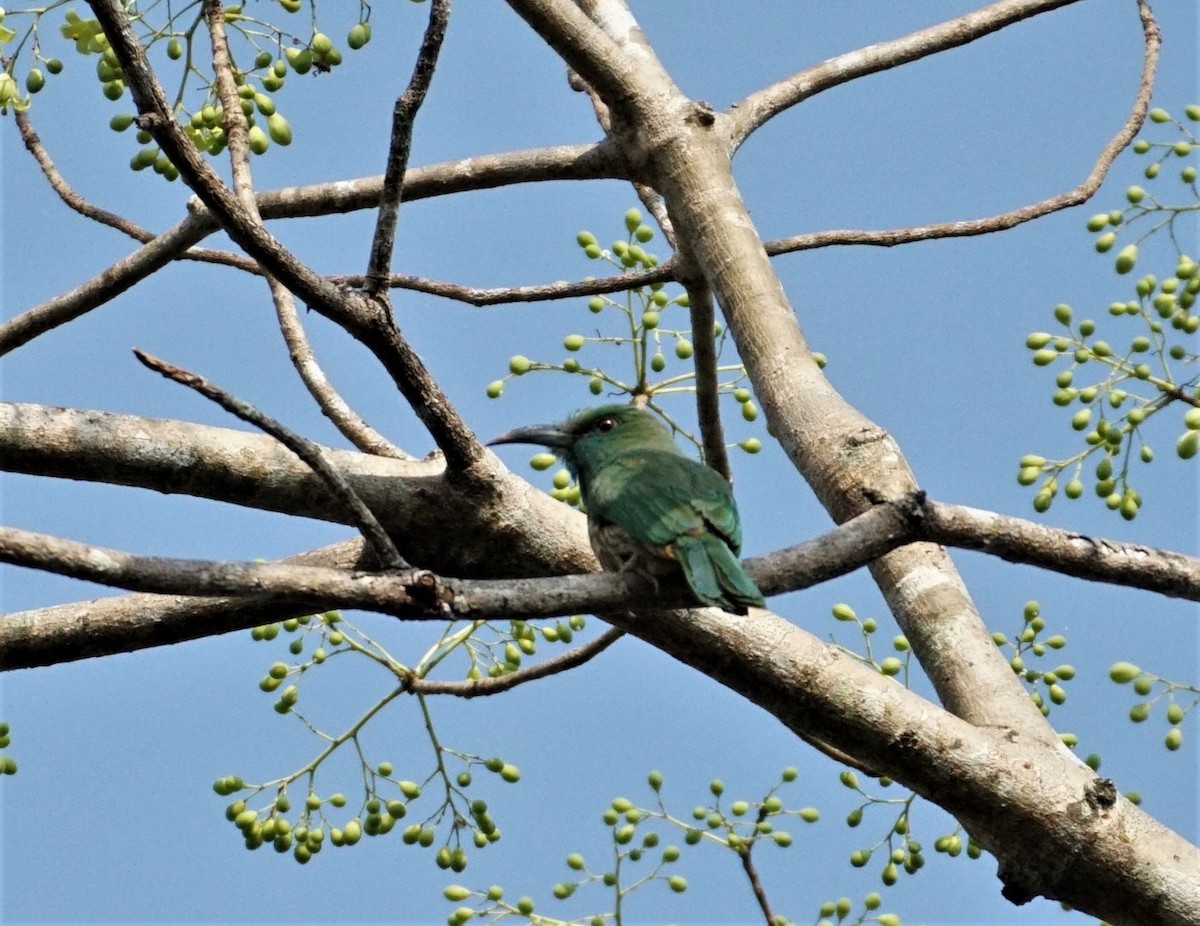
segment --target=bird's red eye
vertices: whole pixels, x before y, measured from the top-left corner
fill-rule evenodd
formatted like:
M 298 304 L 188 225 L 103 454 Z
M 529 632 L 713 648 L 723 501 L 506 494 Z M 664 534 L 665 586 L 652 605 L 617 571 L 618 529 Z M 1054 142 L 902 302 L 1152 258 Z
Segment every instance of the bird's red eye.
M 607 432 L 612 430 L 616 425 L 616 420 L 612 418 L 602 418 L 597 425 L 597 429 L 602 432 Z

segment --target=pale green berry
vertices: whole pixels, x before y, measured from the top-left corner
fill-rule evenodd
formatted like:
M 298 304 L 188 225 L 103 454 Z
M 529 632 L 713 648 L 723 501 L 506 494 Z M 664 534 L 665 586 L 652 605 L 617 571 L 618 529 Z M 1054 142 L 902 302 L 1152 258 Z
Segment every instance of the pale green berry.
M 1115 268 L 1117 273 L 1122 274 L 1128 273 L 1132 270 L 1136 263 L 1138 255 L 1138 246 L 1135 244 L 1130 244 L 1121 249 L 1115 261 Z

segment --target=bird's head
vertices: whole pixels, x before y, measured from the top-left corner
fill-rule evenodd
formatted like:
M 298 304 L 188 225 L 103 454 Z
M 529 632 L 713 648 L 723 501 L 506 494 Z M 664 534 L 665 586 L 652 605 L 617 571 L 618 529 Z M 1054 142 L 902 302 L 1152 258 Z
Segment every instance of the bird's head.
M 556 453 L 576 477 L 586 479 L 589 473 L 615 457 L 634 449 L 677 449 L 671 436 L 652 414 L 637 406 L 613 404 L 587 409 L 577 413 L 561 424 L 528 426 L 509 431 L 490 441 L 489 445 L 522 443 L 543 445 Z

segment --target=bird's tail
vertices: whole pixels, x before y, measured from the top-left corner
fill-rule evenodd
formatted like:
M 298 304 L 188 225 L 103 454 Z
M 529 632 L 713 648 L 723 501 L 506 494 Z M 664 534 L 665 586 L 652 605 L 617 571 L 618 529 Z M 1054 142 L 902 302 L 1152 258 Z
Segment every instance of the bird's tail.
M 677 556 L 689 585 L 698 598 L 706 604 L 737 614 L 746 614 L 749 606 L 765 607 L 763 595 L 743 569 L 739 561 L 724 541 L 710 533 L 699 536 L 684 536 L 677 539 L 675 545 Z

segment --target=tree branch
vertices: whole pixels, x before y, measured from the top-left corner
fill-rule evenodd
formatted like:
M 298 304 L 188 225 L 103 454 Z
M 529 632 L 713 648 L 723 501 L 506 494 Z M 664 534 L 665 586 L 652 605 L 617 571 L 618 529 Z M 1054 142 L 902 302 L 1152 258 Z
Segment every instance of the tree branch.
M 569 670 L 585 663 L 601 653 L 626 634 L 624 630 L 610 627 L 593 640 L 551 658 L 494 678 L 469 679 L 462 681 L 442 681 L 411 677 L 406 687 L 414 694 L 433 695 L 451 695 L 464 698 L 471 698 L 502 693 L 520 685 Z
M 145 366 L 180 384 L 192 389 L 237 417 L 260 428 L 292 451 L 324 482 L 326 487 L 369 543 L 383 567 L 389 570 L 410 568 L 396 549 L 391 539 L 370 509 L 358 496 L 342 474 L 328 462 L 318 446 L 202 377 L 172 365 L 135 348 L 135 355 Z
M 829 246 L 860 245 L 887 247 L 930 239 L 974 236 L 1008 229 L 1048 214 L 1086 202 L 1098 190 L 1116 158 L 1134 139 L 1144 122 L 1152 94 L 1162 36 L 1146 0 L 1139 0 L 1139 10 L 1145 43 L 1142 70 L 1138 90 L 1126 121 L 1102 149 L 1087 176 L 1078 186 L 1055 196 L 1000 214 L 976 219 L 876 231 L 844 229 L 798 235 L 766 242 L 764 246 L 770 256 Z
M 192 201 L 188 217 L 80 287 L 30 309 L 0 326 L 0 356 L 44 333 L 100 307 L 175 259 L 193 259 L 227 264 L 247 272 L 262 273 L 262 268 L 247 257 L 191 247 L 220 227 L 211 212 L 198 201 Z M 603 144 L 542 148 L 463 159 L 410 170 L 405 177 L 404 201 L 540 180 L 614 178 L 621 176 L 616 167 L 620 162 L 612 147 Z M 382 185 L 382 176 L 266 191 L 256 196 L 260 216 L 265 219 L 314 217 L 372 208 L 377 205 Z
M 122 66 L 142 120 L 185 179 L 217 217 L 226 233 L 268 272 L 315 310 L 346 329 L 376 356 L 441 449 L 450 468 L 467 473 L 484 451 L 415 352 L 402 336 L 383 307 L 358 294 L 338 289 L 297 259 L 269 233 L 258 216 L 240 202 L 222 182 L 180 128 L 119 0 L 88 0 Z
M 391 138 L 375 230 L 369 257 L 365 290 L 368 296 L 379 297 L 385 290 L 392 259 L 401 195 L 410 152 L 415 117 L 427 93 L 444 39 L 451 8 L 451 0 L 432 0 L 429 19 L 408 86 L 394 106 Z
M 879 43 L 834 57 L 751 94 L 730 107 L 729 114 L 732 121 L 731 136 L 735 148 L 771 118 L 820 92 L 861 77 L 917 60 L 956 47 L 964 45 L 1026 19 L 1074 3 L 1078 0 L 1002 0 L 1002 1 L 897 39 Z
M 270 280 L 272 299 L 275 306 L 277 319 L 293 365 L 309 393 L 323 413 L 354 446 L 365 453 L 399 459 L 411 459 L 410 455 L 393 444 L 369 425 L 353 410 L 332 385 L 319 364 L 296 310 L 295 299 L 278 281 Z

